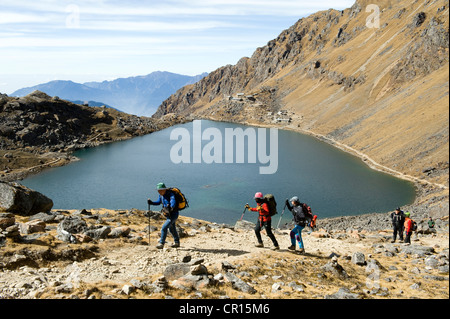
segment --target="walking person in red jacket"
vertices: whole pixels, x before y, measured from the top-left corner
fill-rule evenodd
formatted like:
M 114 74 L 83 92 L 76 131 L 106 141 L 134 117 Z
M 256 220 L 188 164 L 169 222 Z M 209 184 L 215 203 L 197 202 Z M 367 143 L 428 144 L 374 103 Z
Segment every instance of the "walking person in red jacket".
M 272 241 L 274 245 L 274 250 L 280 250 L 279 245 L 272 231 L 271 226 L 271 218 L 268 205 L 265 201 L 262 193 L 259 192 L 255 194 L 255 200 L 257 204 L 257 208 L 251 208 L 247 203 L 246 208 L 251 211 L 258 212 L 259 214 L 258 220 L 256 224 L 255 231 L 256 236 L 258 241 L 257 247 L 264 247 L 261 235 L 261 231 L 264 226 L 267 234 Z
M 414 222 L 413 221 L 410 217 L 410 213 L 406 211 L 405 215 L 405 219 L 404 228 L 406 236 L 405 237 L 404 243 L 411 244 L 411 243 L 410 239 L 413 231 Z

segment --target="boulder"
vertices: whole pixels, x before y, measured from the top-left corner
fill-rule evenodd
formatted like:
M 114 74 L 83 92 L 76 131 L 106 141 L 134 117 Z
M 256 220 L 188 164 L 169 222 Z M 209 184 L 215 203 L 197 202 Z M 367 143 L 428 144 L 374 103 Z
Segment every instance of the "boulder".
M 126 237 L 130 234 L 131 230 L 132 229 L 126 226 L 120 226 L 122 227 L 117 227 L 111 230 L 111 231 L 108 236 L 112 238 Z
M 198 265 L 191 266 L 190 270 L 190 274 L 194 276 L 204 275 L 208 275 L 207 267 L 202 264 L 198 264 Z
M 353 293 L 352 294 L 348 288 L 340 288 L 336 293 L 329 295 L 325 296 L 325 299 L 362 299 L 362 298 L 359 294 Z
M 15 223 L 15 217 L 13 214 L 9 213 L 0 213 L 0 230 L 3 230 L 10 226 L 14 225 Z
M 46 223 L 41 220 L 37 219 L 24 223 L 20 223 L 20 232 L 25 235 L 34 233 L 39 232 L 44 232 L 46 227 Z
M 341 279 L 345 279 L 349 278 L 348 274 L 347 273 L 343 267 L 339 264 L 337 258 L 335 257 L 333 257 L 331 261 L 325 265 L 321 267 L 322 270 L 327 272 L 331 272 L 334 275 Z
M 78 217 L 71 216 L 67 216 L 58 224 L 58 228 L 64 229 L 66 231 L 72 234 L 79 233 L 81 233 L 87 230 L 87 226 L 86 222 L 82 219 Z
M 433 247 L 430 247 L 418 245 L 412 245 L 408 246 L 402 246 L 401 248 L 401 252 L 405 254 L 409 254 L 416 255 L 416 254 L 421 257 L 425 257 L 426 255 L 430 255 L 434 253 L 435 253 L 435 251 Z
M 0 210 L 24 216 L 29 216 L 41 212 L 49 212 L 53 206 L 53 201 L 44 195 L 17 183 L 6 183 L 0 182 Z
M 165 269 L 163 274 L 166 279 L 170 281 L 177 279 L 189 273 L 191 269 L 190 270 L 191 266 L 189 264 L 183 263 L 179 263 L 175 264 L 172 264 L 167 266 Z
M 84 234 L 90 237 L 95 240 L 103 239 L 107 238 L 108 234 L 111 232 L 111 228 L 108 226 L 100 226 L 98 227 L 84 231 Z
M 50 212 L 45 212 L 47 213 L 41 212 L 40 213 L 33 215 L 29 217 L 29 221 L 36 220 L 40 220 L 46 223 L 49 223 L 54 222 L 57 216 L 57 214 Z
M 189 291 L 191 291 L 195 289 L 202 289 L 207 288 L 213 286 L 215 281 L 207 276 L 203 275 L 196 275 L 188 274 L 186 275 L 181 277 L 175 280 L 171 283 L 172 287 L 182 290 Z
M 82 233 L 87 230 L 87 225 L 85 221 L 79 217 L 73 216 L 67 216 L 58 224 L 57 231 L 57 238 L 65 242 L 77 242 L 76 237 L 72 235 Z
M 14 225 L 8 227 L 1 232 L 1 234 L 2 234 L 6 237 L 12 238 L 16 238 L 20 237 L 19 225 L 18 224 L 14 224 Z
M 225 276 L 226 280 L 232 284 L 233 289 L 240 291 L 245 293 L 254 294 L 257 292 L 254 288 L 239 278 L 234 274 L 229 272 L 226 272 L 224 276 Z
M 359 252 L 355 252 L 352 256 L 352 260 L 351 258 L 352 263 L 359 265 L 361 265 L 361 266 L 366 264 L 365 257 L 365 255 L 363 253 Z

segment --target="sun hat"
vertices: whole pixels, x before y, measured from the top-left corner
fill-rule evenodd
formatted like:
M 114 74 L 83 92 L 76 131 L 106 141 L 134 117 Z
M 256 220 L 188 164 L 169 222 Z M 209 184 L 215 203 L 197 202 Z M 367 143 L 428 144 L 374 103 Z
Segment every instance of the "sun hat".
M 254 198 L 257 199 L 263 199 L 263 194 L 261 192 L 257 192 L 259 193 L 256 193 Z
M 163 183 L 158 183 L 156 189 L 159 190 L 163 190 L 167 189 L 166 185 Z

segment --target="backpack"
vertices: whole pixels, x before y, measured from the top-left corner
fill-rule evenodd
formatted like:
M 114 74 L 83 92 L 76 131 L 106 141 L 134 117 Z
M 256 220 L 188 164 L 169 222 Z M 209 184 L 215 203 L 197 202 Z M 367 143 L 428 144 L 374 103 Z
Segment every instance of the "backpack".
M 313 218 L 311 207 L 309 206 L 305 203 L 301 203 L 302 209 L 306 219 L 308 220 L 312 220 Z
M 178 210 L 180 211 L 185 209 L 190 206 L 189 205 L 188 201 L 185 195 L 181 192 L 179 188 L 169 188 L 170 191 L 174 193 L 176 202 L 178 206 Z
M 418 227 L 416 222 L 415 221 L 411 219 L 411 230 L 413 231 L 417 231 L 417 229 Z
M 316 215 L 314 215 L 312 221 L 311 219 L 310 227 L 313 228 L 317 225 L 317 220 L 318 216 Z
M 277 205 L 276 201 L 274 197 L 274 195 L 270 194 L 266 194 L 264 197 L 264 202 L 268 204 L 269 212 L 269 213 L 271 217 L 277 214 Z

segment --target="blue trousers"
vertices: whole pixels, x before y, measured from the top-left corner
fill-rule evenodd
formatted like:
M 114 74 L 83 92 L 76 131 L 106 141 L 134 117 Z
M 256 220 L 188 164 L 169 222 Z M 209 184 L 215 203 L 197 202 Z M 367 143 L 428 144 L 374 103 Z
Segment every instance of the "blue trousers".
M 175 225 L 176 221 L 177 220 L 179 215 L 178 212 L 173 212 L 170 217 L 168 217 L 166 221 L 163 225 L 161 231 L 161 237 L 159 243 L 164 244 L 166 240 L 168 233 L 169 230 L 170 232 L 174 238 L 175 243 L 179 243 L 180 241 Z
M 290 232 L 291 242 L 294 247 L 296 245 L 296 241 L 298 242 L 299 246 L 300 249 L 304 249 L 304 247 L 302 237 L 302 231 L 304 228 L 304 226 L 296 225 L 292 231 Z

